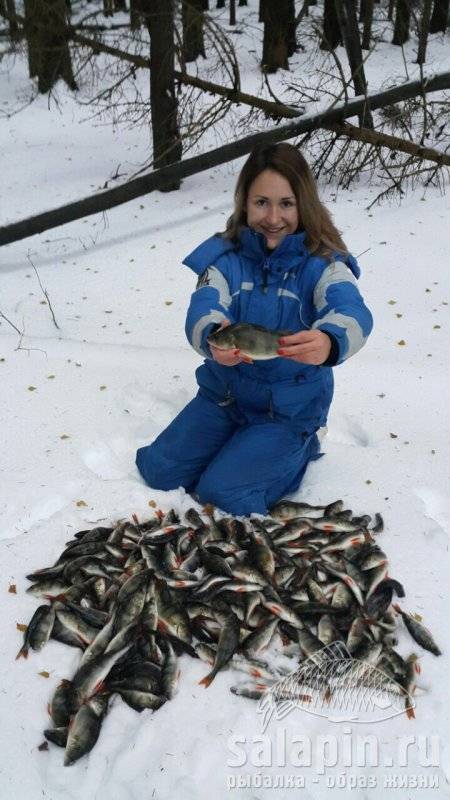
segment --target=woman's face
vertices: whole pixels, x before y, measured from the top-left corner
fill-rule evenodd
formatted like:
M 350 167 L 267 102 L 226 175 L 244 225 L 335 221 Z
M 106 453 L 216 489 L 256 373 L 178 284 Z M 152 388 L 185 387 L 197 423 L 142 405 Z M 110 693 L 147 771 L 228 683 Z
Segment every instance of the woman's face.
M 266 169 L 260 173 L 250 186 L 246 203 L 247 221 L 248 226 L 265 236 L 268 248 L 273 249 L 280 243 L 285 236 L 296 232 L 299 226 L 299 216 L 296 198 L 289 181 L 279 173 L 272 170 Z

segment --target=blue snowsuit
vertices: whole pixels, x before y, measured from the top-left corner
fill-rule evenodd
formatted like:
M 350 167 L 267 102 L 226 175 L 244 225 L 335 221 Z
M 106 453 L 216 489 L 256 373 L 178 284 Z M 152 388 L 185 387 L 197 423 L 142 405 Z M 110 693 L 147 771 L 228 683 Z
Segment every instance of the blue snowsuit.
M 233 515 L 266 514 L 268 508 L 283 496 L 297 490 L 309 461 L 320 456 L 316 431 L 325 424 L 333 393 L 332 366 L 303 364 L 282 357 L 229 367 L 221 365 L 212 359 L 207 337 L 222 321 L 254 323 L 271 329 L 293 332 L 317 328 L 329 335 L 332 341 L 333 365 L 340 364 L 363 346 L 372 328 L 372 317 L 355 284 L 360 271 L 354 256 L 340 254 L 330 258 L 311 255 L 306 246 L 304 232 L 287 235 L 273 251 L 266 250 L 264 235 L 244 226 L 238 244 L 216 235 L 203 242 L 183 262 L 200 276 L 187 313 L 186 334 L 191 345 L 206 360 L 196 371 L 199 392 L 152 444 L 138 449 L 136 463 L 146 482 L 155 489 L 168 490 L 182 486 L 189 492 L 196 492 L 201 503 L 211 503 Z

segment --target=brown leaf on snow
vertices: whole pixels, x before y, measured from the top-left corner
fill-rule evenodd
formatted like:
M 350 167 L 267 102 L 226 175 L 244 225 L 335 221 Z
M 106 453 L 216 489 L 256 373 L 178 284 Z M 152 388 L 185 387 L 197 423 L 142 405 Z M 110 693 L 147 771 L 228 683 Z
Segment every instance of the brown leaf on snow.
M 83 500 L 80 500 L 76 502 L 77 507 L 87 507 L 87 503 Z
M 394 439 L 398 438 L 398 435 L 395 434 L 391 432 L 390 435 L 391 438 Z
M 12 593 L 17 594 L 16 585 L 14 584 L 10 584 L 8 590 L 9 593 Z
M 25 624 L 20 623 L 16 623 L 16 629 L 21 632 L 25 632 L 26 631 L 28 626 Z
M 398 341 L 397 344 L 401 346 L 406 345 L 406 343 L 404 339 L 402 339 Z
M 49 678 L 50 677 L 50 673 L 48 671 L 44 670 L 38 673 L 39 675 L 45 678 Z
M 35 391 L 36 389 L 36 387 L 31 385 L 31 386 L 28 387 L 28 391 Z
M 41 751 L 48 751 L 49 749 L 48 743 L 49 742 L 45 741 L 38 746 L 38 750 Z
M 148 503 L 149 506 L 153 508 L 156 508 L 157 505 L 155 501 L 154 500 L 150 500 Z

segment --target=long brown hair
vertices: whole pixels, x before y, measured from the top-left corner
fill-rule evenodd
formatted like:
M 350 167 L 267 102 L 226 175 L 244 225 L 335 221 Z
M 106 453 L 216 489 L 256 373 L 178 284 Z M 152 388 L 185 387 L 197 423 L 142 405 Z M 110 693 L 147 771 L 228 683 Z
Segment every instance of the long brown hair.
M 328 256 L 335 252 L 348 253 L 347 248 L 333 222 L 329 212 L 320 200 L 315 179 L 304 157 L 296 147 L 285 142 L 281 143 L 261 146 L 254 149 L 242 168 L 236 185 L 234 198 L 235 202 L 233 213 L 227 221 L 226 230 L 222 235 L 226 238 L 234 240 L 238 238 L 241 227 L 247 224 L 246 204 L 250 186 L 260 173 L 267 169 L 275 171 L 287 179 L 295 195 L 300 219 L 300 229 L 307 233 L 306 243 L 311 254 Z

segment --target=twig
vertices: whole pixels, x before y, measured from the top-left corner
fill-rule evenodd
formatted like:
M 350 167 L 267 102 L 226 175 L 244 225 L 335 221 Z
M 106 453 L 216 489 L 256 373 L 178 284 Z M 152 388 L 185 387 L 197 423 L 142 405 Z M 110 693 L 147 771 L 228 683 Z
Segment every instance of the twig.
M 59 330 L 59 326 L 57 323 L 53 309 L 47 290 L 43 287 L 38 271 L 36 267 L 32 261 L 29 254 L 27 254 L 27 258 L 29 262 L 33 268 L 35 272 L 41 289 L 45 297 L 50 310 L 55 327 Z
M 15 324 L 0 310 L 0 317 L 4 319 L 20 336 L 23 336 L 23 332 L 19 330 Z

